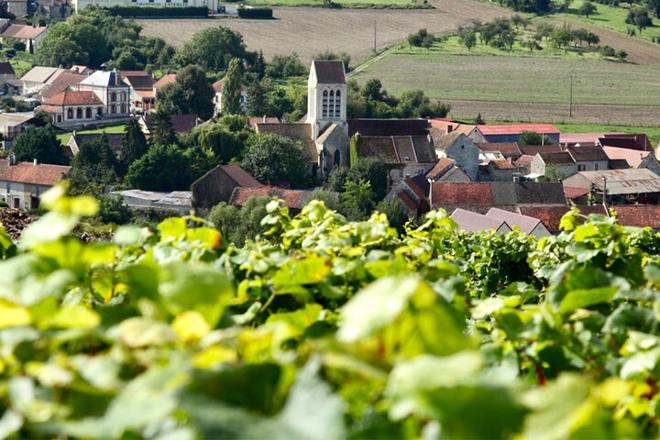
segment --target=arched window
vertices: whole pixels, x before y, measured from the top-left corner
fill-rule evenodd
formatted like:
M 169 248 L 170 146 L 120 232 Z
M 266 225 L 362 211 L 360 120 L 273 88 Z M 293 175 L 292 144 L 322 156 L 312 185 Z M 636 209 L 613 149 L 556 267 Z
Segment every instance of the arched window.
M 76 118 L 78 119 L 82 119 L 83 117 L 83 109 L 81 108 L 77 108 L 76 111 Z
M 327 118 L 328 116 L 328 91 L 324 89 L 323 93 L 322 104 L 322 110 L 321 117 L 323 118 Z
M 69 108 L 68 110 L 67 108 L 67 119 L 73 119 L 73 109 Z
M 85 116 L 87 119 L 91 119 L 92 117 L 92 109 L 88 107 L 85 111 Z
M 334 117 L 334 99 L 335 94 L 333 89 L 329 93 L 329 100 L 328 117 L 331 119 L 335 118 Z
M 113 102 L 117 100 L 117 96 L 116 92 L 112 92 L 111 95 L 111 101 L 113 101 Z
M 334 110 L 335 114 L 335 118 L 339 119 L 340 117 L 341 119 L 341 91 L 337 90 L 335 94 Z
M 97 116 L 101 117 L 103 114 L 103 109 L 102 107 L 98 107 L 97 110 Z
M 116 107 L 117 106 L 113 105 L 111 107 L 111 113 L 114 114 L 116 113 Z
M 339 150 L 340 149 L 337 149 L 334 154 L 334 166 L 340 166 L 341 164 L 341 154 Z
M 121 92 L 120 96 L 121 101 L 125 101 L 126 99 L 126 92 Z
M 126 113 L 126 104 L 123 104 L 122 102 L 121 107 L 121 113 Z

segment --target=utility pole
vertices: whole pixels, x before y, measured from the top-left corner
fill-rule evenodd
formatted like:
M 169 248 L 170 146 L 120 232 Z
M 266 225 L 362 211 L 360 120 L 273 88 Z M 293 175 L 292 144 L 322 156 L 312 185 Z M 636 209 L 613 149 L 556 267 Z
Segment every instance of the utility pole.
M 570 85 L 569 86 L 569 117 L 573 117 L 573 73 L 571 72 L 569 76 Z
M 374 40 L 374 45 L 373 50 L 375 54 L 377 51 L 377 23 L 375 19 L 374 22 L 374 37 L 373 42 Z

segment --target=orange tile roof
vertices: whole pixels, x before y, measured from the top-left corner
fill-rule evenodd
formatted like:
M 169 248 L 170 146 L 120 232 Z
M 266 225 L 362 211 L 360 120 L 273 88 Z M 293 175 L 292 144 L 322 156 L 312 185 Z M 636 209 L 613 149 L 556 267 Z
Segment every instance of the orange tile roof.
M 69 91 L 67 90 L 44 100 L 44 104 L 48 106 L 57 106 L 90 105 L 103 105 L 103 103 L 93 91 Z
M 160 78 L 159 80 L 155 82 L 154 87 L 154 89 L 158 90 L 163 87 L 176 81 L 177 75 L 172 73 L 169 73 Z
M 478 128 L 483 135 L 496 135 L 519 134 L 525 131 L 535 132 L 541 134 L 548 134 L 561 133 L 554 125 L 548 124 L 507 124 L 505 125 L 479 125 Z
M 271 197 L 281 199 L 288 208 L 297 209 L 301 209 L 307 203 L 312 192 L 303 190 L 295 190 L 285 189 L 269 186 L 262 187 L 252 187 L 248 188 L 239 187 L 235 188 L 230 199 L 230 203 L 237 206 L 243 206 L 250 198 L 259 197 Z
M 47 31 L 47 27 L 36 26 L 17 24 L 11 24 L 0 36 L 13 38 L 20 39 L 34 39 L 40 36 L 42 33 Z
M 642 151 L 619 147 L 612 147 L 604 146 L 603 150 L 609 159 L 612 160 L 623 159 L 628 163 L 630 167 L 637 168 L 642 162 L 650 153 L 647 151 Z
M 71 169 L 71 166 L 66 166 L 47 164 L 35 164 L 31 162 L 18 162 L 17 164 L 9 166 L 0 172 L 0 181 L 22 183 L 51 186 L 58 182 L 68 174 Z
M 516 169 L 516 166 L 515 166 L 507 160 L 494 160 L 489 163 L 492 164 L 494 168 L 501 170 L 505 170 Z

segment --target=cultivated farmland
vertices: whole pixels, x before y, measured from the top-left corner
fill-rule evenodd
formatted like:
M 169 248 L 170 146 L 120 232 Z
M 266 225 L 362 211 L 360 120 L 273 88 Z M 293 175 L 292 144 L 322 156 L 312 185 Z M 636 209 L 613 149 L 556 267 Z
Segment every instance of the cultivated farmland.
M 374 45 L 374 21 L 377 29 L 377 47 L 383 48 L 402 39 L 421 28 L 426 28 L 431 32 L 448 32 L 478 16 L 484 22 L 499 16 L 510 16 L 511 12 L 497 6 L 470 0 L 435 0 L 431 2 L 436 9 L 332 9 L 297 7 L 274 8 L 276 20 L 249 20 L 231 19 L 209 20 L 137 20 L 144 29 L 144 35 L 162 37 L 169 43 L 180 48 L 194 33 L 206 27 L 225 26 L 241 33 L 251 51 L 262 49 L 267 58 L 280 54 L 288 54 L 295 51 L 307 62 L 313 55 L 327 49 L 349 53 L 354 61 L 358 61 L 370 55 Z
M 502 56 L 456 55 L 437 53 L 418 55 L 394 52 L 370 64 L 354 77 L 362 82 L 372 78 L 380 79 L 388 91 L 395 94 L 412 89 L 422 89 L 429 96 L 452 104 L 452 117 L 474 117 L 479 112 L 488 119 L 537 120 L 559 121 L 568 120 L 569 72 L 574 73 L 574 117 L 572 121 L 588 122 L 660 125 L 660 68 L 656 65 L 645 66 L 605 61 Z

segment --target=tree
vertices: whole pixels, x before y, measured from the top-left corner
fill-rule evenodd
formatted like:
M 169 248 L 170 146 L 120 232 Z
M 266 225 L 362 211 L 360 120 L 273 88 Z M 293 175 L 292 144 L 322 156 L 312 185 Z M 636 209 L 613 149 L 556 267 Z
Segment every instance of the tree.
M 459 37 L 460 40 L 463 45 L 469 50 L 470 50 L 476 45 L 477 41 L 476 33 L 474 32 L 468 32 Z
M 404 232 L 404 226 L 410 219 L 405 207 L 401 201 L 397 198 L 383 200 L 376 205 L 375 209 L 380 212 L 386 215 L 391 226 L 395 228 L 400 232 Z
M 348 172 L 347 178 L 347 182 L 352 181 L 354 182 L 365 181 L 370 184 L 370 189 L 374 197 L 374 201 L 379 201 L 383 199 L 387 193 L 389 180 L 389 175 L 387 166 L 381 162 L 369 159 L 362 158 L 352 165 Z
M 212 151 L 221 164 L 225 164 L 235 158 L 239 157 L 243 148 L 244 142 L 240 135 L 231 131 L 221 123 L 214 123 L 202 127 L 199 134 L 199 143 L 202 148 Z
M 475 119 L 475 125 L 484 125 L 485 123 L 485 121 L 482 116 L 481 113 L 478 113 L 477 117 Z
M 650 17 L 647 9 L 639 6 L 634 6 L 629 9 L 628 14 L 626 18 L 626 23 L 634 25 L 638 27 L 640 34 L 644 28 L 654 25 L 651 17 Z
M 346 183 L 344 192 L 340 195 L 340 199 L 343 213 L 351 220 L 361 220 L 366 218 L 374 209 L 374 196 L 369 182 L 364 180 L 353 181 L 349 179 Z
M 310 160 L 307 156 L 302 143 L 285 137 L 273 134 L 253 134 L 248 139 L 241 164 L 243 168 L 261 182 L 265 183 L 278 182 L 288 182 L 294 186 L 302 186 L 310 182 Z
M 224 27 L 211 28 L 204 29 L 196 33 L 189 42 L 184 45 L 177 53 L 175 57 L 174 62 L 180 66 L 188 66 L 194 64 L 201 66 L 205 71 L 222 71 L 226 70 L 231 60 L 235 58 L 246 60 L 249 55 L 241 34 Z
M 222 94 L 222 111 L 226 114 L 237 114 L 242 112 L 241 105 L 241 92 L 243 71 L 243 66 L 240 60 L 235 58 L 231 60 L 224 79 Z
M 341 206 L 339 198 L 339 194 L 336 192 L 328 191 L 323 189 L 317 188 L 311 194 L 309 199 L 310 201 L 315 200 L 323 201 L 327 208 L 341 213 Z
M 238 246 L 242 246 L 247 239 L 253 239 L 258 235 L 263 233 L 267 228 L 261 225 L 261 221 L 267 214 L 266 205 L 272 200 L 268 197 L 254 197 L 247 200 L 247 202 L 240 208 L 222 202 L 215 206 L 209 214 L 208 219 L 215 227 L 221 231 L 223 239 Z
M 97 216 L 98 220 L 102 223 L 120 225 L 129 223 L 133 220 L 133 216 L 131 210 L 123 204 L 122 198 L 118 196 L 108 195 L 103 195 L 99 197 L 99 210 Z
M 101 136 L 100 138 L 85 142 L 80 146 L 79 151 L 72 160 L 72 167 L 78 169 L 97 170 L 106 170 L 116 172 L 118 164 L 115 154 L 110 147 L 109 142 L 106 136 Z
M 520 27 L 525 28 L 530 25 L 530 20 L 527 18 L 518 14 L 514 14 L 510 19 L 516 30 L 519 30 Z
M 327 50 L 319 53 L 313 56 L 312 59 L 317 60 L 338 60 L 344 62 L 344 67 L 347 72 L 350 70 L 350 64 L 351 58 L 349 54 L 345 52 L 338 53 Z
M 35 159 L 39 162 L 50 164 L 67 164 L 68 160 L 52 126 L 52 124 L 45 127 L 28 126 L 27 129 L 16 138 L 13 149 L 18 161 L 31 161 Z
M 203 69 L 195 65 L 184 67 L 178 74 L 175 82 L 164 87 L 157 92 L 157 110 L 169 115 L 176 114 L 195 114 L 204 119 L 208 119 L 213 115 L 214 109 L 213 99 L 215 95 L 213 88 Z
M 270 63 L 267 65 L 265 73 L 269 78 L 280 79 L 305 75 L 307 71 L 306 67 L 302 63 L 298 54 L 294 52 L 288 55 L 276 55 L 272 58 Z
M 530 131 L 524 131 L 520 134 L 518 143 L 521 145 L 543 145 L 541 144 L 549 145 L 553 143 L 551 139 L 538 133 Z
M 582 4 L 578 9 L 578 13 L 587 17 L 587 18 L 597 12 L 597 7 L 591 1 L 587 0 L 582 3 Z
M 266 95 L 267 91 L 262 81 L 256 81 L 250 85 L 247 90 L 247 94 L 246 113 L 251 116 L 261 116 L 269 114 L 268 108 L 268 104 Z
M 140 158 L 148 151 L 148 145 L 139 123 L 136 119 L 131 118 L 127 124 L 121 146 L 121 149 L 119 157 L 124 170 L 127 170 L 131 163 Z
M 157 110 L 153 115 L 153 119 L 151 133 L 151 141 L 153 144 L 168 145 L 173 144 L 177 142 L 177 135 L 173 128 L 171 121 L 171 116 L 161 111 Z
M 174 145 L 153 145 L 145 155 L 131 164 L 125 179 L 126 183 L 131 187 L 144 190 L 157 191 L 165 191 L 184 190 L 188 189 L 191 182 L 190 172 L 186 157 L 183 150 Z

